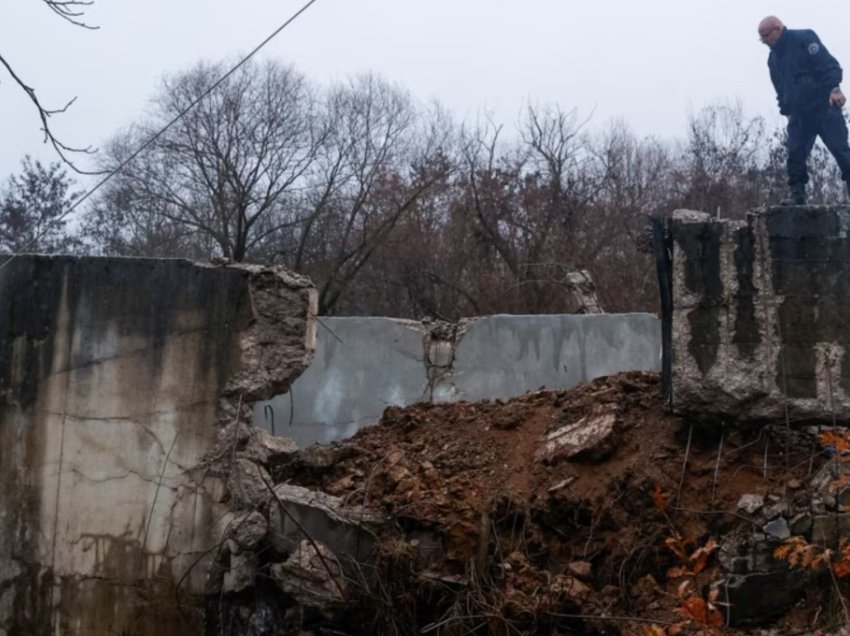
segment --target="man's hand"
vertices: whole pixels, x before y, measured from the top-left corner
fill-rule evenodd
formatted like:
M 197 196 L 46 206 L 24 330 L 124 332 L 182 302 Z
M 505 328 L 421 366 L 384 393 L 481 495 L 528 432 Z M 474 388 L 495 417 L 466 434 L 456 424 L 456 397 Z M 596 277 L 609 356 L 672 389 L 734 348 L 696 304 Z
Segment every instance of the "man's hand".
M 843 107 L 846 102 L 846 98 L 840 88 L 835 88 L 831 93 L 829 99 L 830 105 L 835 106 Z

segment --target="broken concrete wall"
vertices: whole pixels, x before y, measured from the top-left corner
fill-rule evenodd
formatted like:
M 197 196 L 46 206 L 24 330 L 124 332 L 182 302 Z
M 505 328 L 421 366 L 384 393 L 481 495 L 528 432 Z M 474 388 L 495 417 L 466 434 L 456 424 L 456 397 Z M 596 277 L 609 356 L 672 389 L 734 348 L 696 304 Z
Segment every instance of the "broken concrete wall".
M 323 318 L 317 337 L 317 350 L 313 364 L 294 384 L 290 393 L 255 406 L 254 421 L 257 425 L 294 439 L 299 447 L 351 437 L 360 428 L 378 421 L 386 406 L 411 404 L 423 401 L 448 401 L 510 398 L 541 387 L 566 389 L 597 377 L 630 370 L 660 370 L 660 322 L 650 314 L 601 315 L 496 316 L 464 320 L 457 324 L 431 322 L 427 323 L 379 318 Z
M 178 260 L 120 259 L 19 256 L 0 267 L 0 624 L 0 634 L 188 633 L 204 619 L 190 599 L 204 593 L 207 555 L 222 537 L 218 520 L 230 504 L 207 476 L 223 423 L 237 412 L 239 402 L 268 397 L 285 389 L 309 362 L 314 340 L 315 291 L 307 280 L 282 271 L 248 267 L 209 267 Z
M 672 404 L 677 411 L 701 416 L 746 419 L 779 418 L 832 420 L 850 418 L 850 365 L 846 356 L 850 346 L 850 333 L 846 326 L 846 313 L 850 303 L 850 237 L 850 208 L 822 206 L 769 208 L 752 213 L 745 222 L 719 221 L 700 213 L 681 211 L 665 222 L 669 276 L 660 281 L 671 289 L 671 302 L 665 312 L 665 334 L 669 341 L 670 367 L 668 373 Z

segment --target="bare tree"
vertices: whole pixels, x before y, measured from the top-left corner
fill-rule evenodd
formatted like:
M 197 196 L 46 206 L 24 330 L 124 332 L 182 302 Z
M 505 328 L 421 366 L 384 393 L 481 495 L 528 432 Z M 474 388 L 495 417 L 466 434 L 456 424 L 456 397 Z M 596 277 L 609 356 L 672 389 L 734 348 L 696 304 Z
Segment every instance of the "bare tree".
M 99 205 L 122 202 L 126 213 L 154 214 L 179 228 L 178 235 L 194 237 L 196 246 L 210 246 L 208 257 L 219 256 L 238 261 L 271 252 L 282 231 L 300 222 L 299 213 L 308 177 L 326 133 L 317 115 L 315 97 L 304 77 L 291 68 L 272 62 L 264 64 L 246 63 L 214 92 L 199 103 L 122 170 L 105 189 Z M 197 99 L 223 74 L 220 66 L 203 64 L 166 80 L 154 102 L 153 117 L 108 146 L 106 169 L 122 164 L 131 151 Z M 117 227 L 116 235 L 126 234 L 134 228 Z
M 484 269 L 471 277 L 476 281 L 480 306 L 497 311 L 530 312 L 561 311 L 572 302 L 572 274 L 579 266 L 573 244 L 576 219 L 594 198 L 598 187 L 588 166 L 589 159 L 582 130 L 585 122 L 579 121 L 574 111 L 565 111 L 558 107 L 545 108 L 529 107 L 520 127 L 520 140 L 512 143 L 499 141 L 503 130 L 491 121 L 464 132 L 463 159 L 466 197 L 463 205 L 476 221 L 475 230 L 481 250 L 491 250 Z
M 319 155 L 319 169 L 315 174 L 309 211 L 300 227 L 292 266 L 312 275 L 320 287 L 320 309 L 325 313 L 332 313 L 341 300 L 342 295 L 377 251 L 389 238 L 402 218 L 412 213 L 420 200 L 448 176 L 452 167 L 444 155 L 448 139 L 445 127 L 420 123 L 417 109 L 406 92 L 372 75 L 364 75 L 331 90 L 326 100 L 326 128 L 328 135 Z
M 23 90 L 35 107 L 41 122 L 41 127 L 45 140 L 49 142 L 62 160 L 78 173 L 87 174 L 92 173 L 79 169 L 69 158 L 69 153 L 92 153 L 91 147 L 75 147 L 67 145 L 57 138 L 49 126 L 49 119 L 54 115 L 65 112 L 75 101 L 76 97 L 67 102 L 63 107 L 55 109 L 46 108 L 41 102 L 36 95 L 35 89 L 24 81 L 14 70 L 11 64 L 0 53 L 0 62 L 5 68 L 16 84 Z M 79 27 L 92 30 L 99 28 L 86 23 L 83 19 L 86 8 L 92 5 L 94 1 L 76 0 L 40 0 L 53 12 L 72 24 Z
M 740 102 L 710 104 L 692 115 L 689 120 L 688 141 L 683 154 L 678 180 L 683 206 L 727 217 L 740 217 L 749 209 L 765 203 L 769 198 L 765 188 L 763 171 L 767 160 L 770 141 L 764 120 L 760 117 L 747 117 Z

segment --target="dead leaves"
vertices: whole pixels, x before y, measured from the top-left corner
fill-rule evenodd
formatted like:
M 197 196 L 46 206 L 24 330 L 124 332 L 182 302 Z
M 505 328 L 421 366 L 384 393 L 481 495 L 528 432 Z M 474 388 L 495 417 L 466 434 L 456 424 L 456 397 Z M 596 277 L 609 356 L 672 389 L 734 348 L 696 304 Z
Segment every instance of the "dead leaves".
M 688 554 L 688 548 L 696 542 L 692 539 L 683 539 L 677 535 L 666 539 L 664 544 L 678 557 L 681 566 L 675 567 L 668 571 L 667 576 L 671 579 L 698 574 L 704 570 L 710 557 L 719 547 L 717 543 L 713 538 L 709 538 L 705 545 Z
M 679 605 L 674 611 L 683 621 L 664 628 L 654 624 L 646 626 L 642 629 L 642 636 L 676 636 L 684 632 L 684 627 L 692 622 L 708 628 L 704 633 L 714 633 L 724 626 L 725 620 L 723 614 L 718 608 L 717 601 L 719 594 L 719 589 L 713 589 L 705 599 L 692 589 L 693 584 L 689 579 L 678 585 L 677 594 L 679 600 Z
M 838 550 L 833 550 L 810 544 L 801 537 L 797 536 L 791 538 L 774 550 L 773 556 L 777 559 L 786 561 L 790 567 L 797 567 L 817 571 L 830 566 L 836 578 L 844 578 L 850 575 L 850 542 L 845 538 L 841 538 Z
M 664 495 L 662 489 L 657 484 L 651 496 L 653 500 L 655 506 L 658 510 L 666 515 L 669 503 Z
M 834 450 L 834 458 L 840 462 L 845 462 L 850 461 L 850 432 L 843 430 L 838 432 L 832 431 L 823 432 L 818 434 L 818 438 L 823 445 Z
M 719 593 L 717 589 L 713 589 L 709 594 L 707 600 L 691 591 L 691 581 L 687 580 L 680 584 L 677 591 L 680 599 L 680 606 L 673 611 L 683 618 L 704 625 L 718 627 L 724 625 L 724 619 L 722 614 L 716 606 L 717 598 Z

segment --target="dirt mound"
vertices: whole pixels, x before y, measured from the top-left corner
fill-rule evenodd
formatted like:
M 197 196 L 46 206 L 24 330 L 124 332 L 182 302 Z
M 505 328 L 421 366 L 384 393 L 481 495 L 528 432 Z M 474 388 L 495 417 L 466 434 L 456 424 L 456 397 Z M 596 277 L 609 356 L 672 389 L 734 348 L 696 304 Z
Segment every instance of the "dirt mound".
M 600 379 L 569 391 L 540 391 L 507 401 L 389 407 L 378 425 L 363 430 L 346 442 L 303 452 L 297 461 L 281 469 L 275 477 L 338 496 L 350 507 L 383 509 L 395 522 L 377 542 L 379 555 L 356 614 L 345 618 L 350 633 L 414 634 L 510 634 L 643 633 L 654 623 L 660 626 L 683 622 L 683 607 L 707 596 L 706 585 L 716 573 L 713 539 L 753 522 L 736 509 L 742 494 L 785 497 L 787 483 L 805 479 L 822 460 L 784 428 L 782 440 L 768 428 L 734 430 L 721 425 L 699 429 L 667 412 L 656 373 L 627 373 Z M 680 588 L 683 579 L 667 575 L 674 567 L 690 572 L 688 592 Z M 716 615 L 705 615 L 705 624 L 720 622 Z

